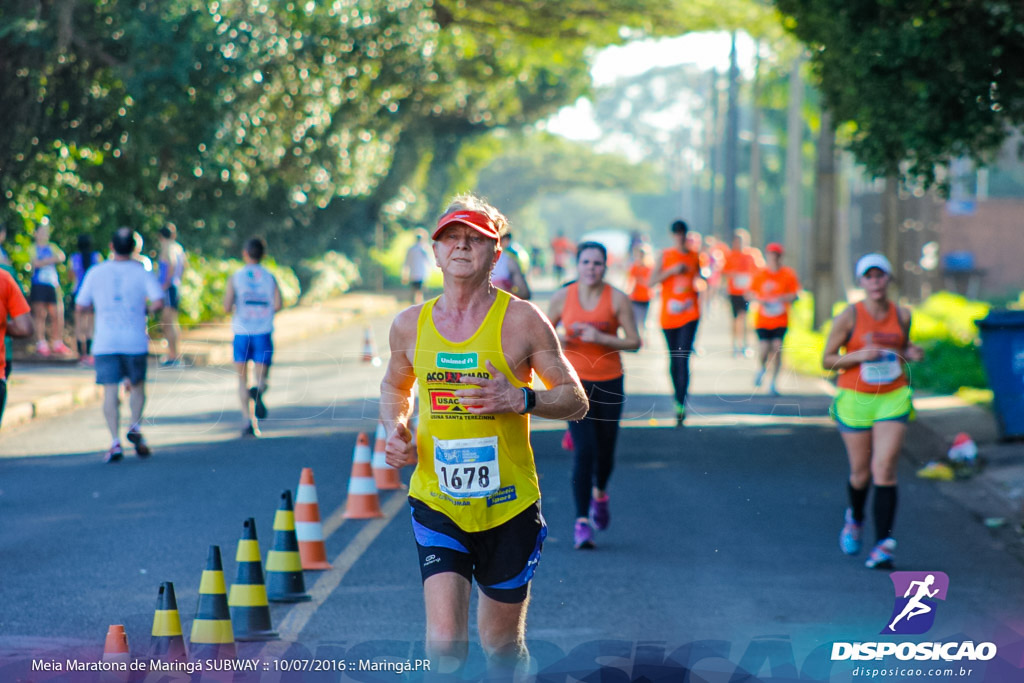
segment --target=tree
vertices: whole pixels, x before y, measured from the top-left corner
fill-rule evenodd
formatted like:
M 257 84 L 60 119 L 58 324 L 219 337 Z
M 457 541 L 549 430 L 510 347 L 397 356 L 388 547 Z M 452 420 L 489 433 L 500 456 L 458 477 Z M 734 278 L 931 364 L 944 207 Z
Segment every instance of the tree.
M 774 0 L 786 17 L 784 25 L 811 48 L 811 60 L 826 102 L 838 125 L 849 124 L 846 144 L 872 175 L 914 177 L 928 184 L 936 182 L 935 168 L 958 156 L 970 156 L 981 162 L 997 149 L 1012 128 L 1024 124 L 1024 5 L 1014 0 Z

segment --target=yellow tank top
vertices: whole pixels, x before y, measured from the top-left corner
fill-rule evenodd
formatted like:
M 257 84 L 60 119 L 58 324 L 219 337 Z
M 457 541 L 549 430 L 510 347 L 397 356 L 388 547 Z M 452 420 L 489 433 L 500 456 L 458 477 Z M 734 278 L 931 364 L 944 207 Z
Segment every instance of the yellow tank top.
M 493 415 L 471 414 L 459 405 L 453 391 L 471 386 L 459 383 L 461 376 L 490 377 L 486 364 L 487 360 L 516 387 L 527 386 L 513 374 L 506 360 L 501 343 L 502 324 L 511 296 L 498 289 L 497 298 L 477 331 L 464 342 L 452 342 L 442 336 L 433 324 L 432 313 L 437 297 L 425 303 L 419 315 L 415 356 L 413 362 L 418 385 L 419 417 L 417 444 L 419 459 L 410 483 L 410 495 L 449 517 L 464 531 L 475 532 L 500 526 L 540 499 L 539 483 L 529 438 L 529 416 L 512 413 Z

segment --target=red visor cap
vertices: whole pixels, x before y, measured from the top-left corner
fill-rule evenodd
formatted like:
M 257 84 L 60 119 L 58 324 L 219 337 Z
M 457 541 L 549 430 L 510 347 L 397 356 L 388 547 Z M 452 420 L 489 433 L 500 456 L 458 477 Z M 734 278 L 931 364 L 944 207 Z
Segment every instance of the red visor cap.
M 769 243 L 766 247 L 766 251 L 770 253 L 776 253 L 780 255 L 784 253 L 784 249 L 782 245 L 778 243 Z
M 476 211 L 457 211 L 446 215 L 441 218 L 433 234 L 432 239 L 436 240 L 442 231 L 448 226 L 454 223 L 460 223 L 468 226 L 483 235 L 498 242 L 500 237 L 499 232 L 487 215 Z

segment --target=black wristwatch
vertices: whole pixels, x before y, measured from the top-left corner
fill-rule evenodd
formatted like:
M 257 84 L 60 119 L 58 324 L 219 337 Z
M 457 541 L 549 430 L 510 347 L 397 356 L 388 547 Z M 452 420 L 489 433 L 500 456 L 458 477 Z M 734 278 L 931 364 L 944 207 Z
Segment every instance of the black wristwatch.
M 522 415 L 530 413 L 536 406 L 536 393 L 532 388 L 523 386 L 522 389 L 524 397 L 524 409 L 518 413 Z

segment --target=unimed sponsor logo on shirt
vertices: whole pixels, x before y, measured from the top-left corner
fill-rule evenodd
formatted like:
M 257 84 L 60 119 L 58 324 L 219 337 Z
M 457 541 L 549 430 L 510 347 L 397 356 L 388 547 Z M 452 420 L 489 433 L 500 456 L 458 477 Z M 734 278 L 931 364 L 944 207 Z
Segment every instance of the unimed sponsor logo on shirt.
M 455 369 L 459 370 L 464 369 L 474 368 L 478 366 L 478 354 L 474 352 L 468 353 L 453 353 L 439 352 L 436 356 L 436 365 L 438 368 Z

